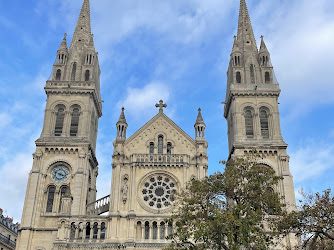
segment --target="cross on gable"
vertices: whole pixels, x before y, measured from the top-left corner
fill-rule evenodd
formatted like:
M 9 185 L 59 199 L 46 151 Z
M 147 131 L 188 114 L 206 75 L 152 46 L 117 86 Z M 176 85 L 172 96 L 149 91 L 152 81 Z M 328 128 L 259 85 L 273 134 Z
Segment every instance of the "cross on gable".
M 161 101 L 160 99 L 159 104 L 156 104 L 155 107 L 158 108 L 159 106 L 159 112 L 163 112 L 163 108 L 167 108 L 167 104 L 164 104 L 162 99 Z

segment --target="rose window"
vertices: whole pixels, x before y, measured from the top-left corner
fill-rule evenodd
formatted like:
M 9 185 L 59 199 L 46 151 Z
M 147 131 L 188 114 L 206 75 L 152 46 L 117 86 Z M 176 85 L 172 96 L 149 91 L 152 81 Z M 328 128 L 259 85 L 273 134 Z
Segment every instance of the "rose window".
M 177 189 L 176 181 L 171 177 L 167 175 L 163 174 L 156 174 L 148 177 L 142 182 L 141 193 L 142 198 L 144 202 L 149 208 L 156 209 L 165 209 L 170 208 L 175 199 L 175 196 Z

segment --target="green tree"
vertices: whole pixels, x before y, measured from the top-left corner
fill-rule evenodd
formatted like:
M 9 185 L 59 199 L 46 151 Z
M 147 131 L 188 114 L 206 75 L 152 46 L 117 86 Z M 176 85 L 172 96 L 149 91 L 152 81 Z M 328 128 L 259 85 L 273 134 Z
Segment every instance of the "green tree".
M 302 191 L 303 200 L 300 201 L 301 204 L 297 212 L 290 214 L 290 219 L 288 223 L 291 227 L 290 229 L 296 232 L 297 236 L 301 236 L 302 242 L 300 249 L 325 250 L 334 250 L 334 196 L 330 188 L 320 193 L 309 193 Z
M 274 190 L 281 178 L 276 175 L 274 169 L 258 163 L 258 156 L 252 155 L 249 157 L 229 160 L 226 164 L 224 173 L 219 172 L 201 180 L 193 180 L 179 196 L 171 220 L 175 225 L 174 232 L 169 238 L 173 240 L 173 244 L 167 249 L 223 249 L 227 250 L 246 249 L 267 249 L 277 241 L 285 231 L 278 225 L 285 213 L 284 205 L 281 202 L 281 197 Z

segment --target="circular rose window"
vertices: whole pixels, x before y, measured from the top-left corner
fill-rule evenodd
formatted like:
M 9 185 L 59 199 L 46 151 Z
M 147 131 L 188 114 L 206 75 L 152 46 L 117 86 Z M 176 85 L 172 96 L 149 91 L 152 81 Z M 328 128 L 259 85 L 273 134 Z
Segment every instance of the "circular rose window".
M 154 174 L 147 177 L 141 182 L 140 191 L 141 203 L 144 203 L 146 205 L 144 208 L 152 212 L 157 212 L 155 211 L 162 212 L 170 208 L 175 199 L 175 195 L 177 190 L 177 185 L 175 180 L 170 176 L 166 174 Z

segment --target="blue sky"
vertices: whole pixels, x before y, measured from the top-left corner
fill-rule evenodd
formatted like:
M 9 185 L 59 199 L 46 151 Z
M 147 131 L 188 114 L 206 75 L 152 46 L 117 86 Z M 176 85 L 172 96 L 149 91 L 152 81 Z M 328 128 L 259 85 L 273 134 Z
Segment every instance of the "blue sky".
M 100 120 L 97 148 L 97 155 L 100 165 L 98 181 L 98 197 L 110 194 L 112 142 L 115 138 L 116 126 L 121 107 L 125 105 L 128 124 L 128 137 L 158 112 L 154 104 L 162 99 L 169 105 L 165 112 L 184 130 L 193 138 L 198 106 L 202 108 L 202 113 L 207 126 L 206 138 L 209 143 L 209 174 L 222 169 L 218 162 L 227 157 L 227 131 L 221 103 L 225 98 L 227 67 L 237 25 L 239 0 L 140 0 L 91 0 L 92 13 L 92 31 L 95 35 L 95 45 L 100 58 L 103 107 L 103 116 Z M 284 139 L 289 145 L 290 167 L 293 174 L 296 190 L 303 187 L 307 190 L 320 191 L 334 186 L 334 97 L 333 71 L 334 11 L 334 2 L 330 0 L 247 0 L 256 38 L 259 44 L 260 36 L 264 35 L 278 81 L 282 90 L 280 101 L 281 124 Z M 1 51 L 0 64 L 0 169 L 1 181 L 0 206 L 16 221 L 20 221 L 28 176 L 32 163 L 32 154 L 35 149 L 34 141 L 39 137 L 42 127 L 46 96 L 43 89 L 45 82 L 49 77 L 56 52 L 66 31 L 70 41 L 83 0 L 27 0 L 23 1 L 0 1 L 0 47 Z

